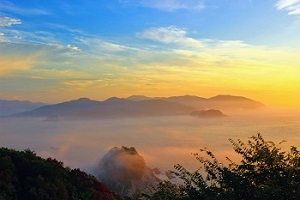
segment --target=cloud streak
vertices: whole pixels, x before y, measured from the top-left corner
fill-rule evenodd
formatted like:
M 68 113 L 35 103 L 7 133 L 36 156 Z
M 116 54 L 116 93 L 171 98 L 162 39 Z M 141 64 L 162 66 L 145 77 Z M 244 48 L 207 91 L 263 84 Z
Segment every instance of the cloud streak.
M 121 1 L 123 4 L 132 5 L 150 8 L 159 10 L 164 11 L 171 12 L 179 10 L 201 10 L 205 7 L 203 1 L 201 0 L 126 0 L 121 0 Z
M 199 47 L 203 47 L 203 44 L 199 41 L 187 36 L 187 31 L 186 29 L 173 26 L 168 26 L 170 27 L 156 27 L 150 28 L 142 32 L 136 34 L 137 37 L 143 39 L 147 39 L 167 44 L 177 44 L 189 46 Z
M 31 68 L 35 62 L 34 58 L 30 57 L 22 57 L 14 58 L 16 57 L 10 58 L 4 57 L 0 57 L 0 77 L 4 77 L 7 76 L 16 71 L 25 71 L 31 69 Z
M 0 11 L 7 11 L 23 15 L 48 15 L 51 13 L 48 10 L 40 8 L 28 8 L 16 6 L 16 5 L 8 1 L 4 0 L 2 0 L 0 3 Z
M 7 27 L 11 26 L 12 25 L 22 24 L 21 20 L 19 19 L 7 17 L 0 17 L 0 26 Z
M 174 91 L 181 91 L 181 94 L 192 94 L 204 87 L 208 92 L 203 95 L 211 95 L 225 91 L 229 88 L 236 93 L 240 94 L 242 90 L 257 90 L 257 88 L 271 88 L 287 92 L 282 84 L 291 85 L 289 93 L 295 93 L 299 89 L 293 85 L 299 85 L 299 78 L 295 75 L 300 73 L 297 67 L 300 65 L 299 52 L 290 49 L 270 48 L 251 45 L 239 40 L 222 40 L 199 38 L 192 37 L 186 28 L 173 26 L 155 27 L 146 29 L 136 34 L 138 39 L 151 41 L 147 43 L 126 43 L 73 31 L 67 44 L 59 40 L 61 35 L 55 33 L 41 32 L 31 33 L 24 31 L 16 31 L 9 34 L 10 28 L 6 28 L 4 35 L 8 41 L 0 43 L 0 63 L 2 82 L 7 85 L 21 77 L 33 83 L 37 81 L 52 81 L 52 88 L 47 88 L 43 85 L 39 86 L 40 90 L 55 94 L 51 98 L 58 100 L 69 99 L 84 96 L 96 99 L 113 96 L 117 93 L 121 96 L 128 96 L 135 93 L 143 94 L 152 96 L 154 90 L 156 96 L 174 95 Z M 23 84 L 19 84 L 23 91 L 29 92 L 33 89 Z M 20 40 L 14 39 L 15 36 L 20 36 Z M 8 96 L 16 93 L 7 92 Z M 22 58 L 32 58 L 27 60 Z
M 276 7 L 279 10 L 287 10 L 289 15 L 300 15 L 300 0 L 281 0 L 277 2 Z

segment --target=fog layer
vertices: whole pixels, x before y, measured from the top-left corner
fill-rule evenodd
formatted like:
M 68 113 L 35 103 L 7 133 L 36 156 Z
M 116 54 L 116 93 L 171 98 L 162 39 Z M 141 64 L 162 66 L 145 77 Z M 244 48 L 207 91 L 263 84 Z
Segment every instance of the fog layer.
M 229 117 L 214 119 L 202 119 L 190 116 L 156 117 L 125 119 L 102 120 L 74 121 L 46 121 L 42 119 L 0 119 L 0 146 L 22 150 L 28 148 L 35 151 L 39 155 L 45 157 L 53 157 L 64 162 L 68 166 L 81 168 L 89 173 L 96 166 L 102 156 L 111 148 L 117 146 L 124 146 L 135 147 L 144 158 L 148 167 L 157 167 L 163 170 L 172 169 L 174 164 L 179 163 L 191 169 L 196 168 L 197 163 L 191 154 L 197 152 L 199 148 L 206 147 L 212 150 L 216 155 L 222 159 L 226 156 L 233 157 L 235 155 L 228 140 L 229 138 L 246 140 L 251 136 L 259 132 L 268 140 L 279 142 L 286 139 L 289 142 L 283 144 L 283 148 L 291 145 L 300 146 L 300 123 L 298 114 L 279 115 L 275 113 L 263 116 L 257 113 L 252 113 L 251 116 L 245 115 L 230 115 Z

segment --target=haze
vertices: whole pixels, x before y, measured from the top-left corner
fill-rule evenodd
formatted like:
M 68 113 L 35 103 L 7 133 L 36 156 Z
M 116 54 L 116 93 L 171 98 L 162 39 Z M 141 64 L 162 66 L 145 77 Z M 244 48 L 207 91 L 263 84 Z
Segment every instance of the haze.
M 291 145 L 300 146 L 300 140 L 299 134 L 300 130 L 300 123 L 298 119 L 299 113 L 289 114 L 272 114 L 262 115 L 262 112 L 257 112 L 250 115 L 233 115 L 229 117 L 217 119 L 202 119 L 190 116 L 174 116 L 118 119 L 110 120 L 83 120 L 47 121 L 40 119 L 33 119 L 29 118 L 21 119 L 0 119 L 0 145 L 3 146 L 22 150 L 28 148 L 33 150 L 43 157 L 53 157 L 59 160 L 63 160 L 66 165 L 73 167 L 79 167 L 91 173 L 99 160 L 111 147 L 131 146 L 135 147 L 140 154 L 144 157 L 147 164 L 151 167 L 158 167 L 165 170 L 172 169 L 174 164 L 180 163 L 189 168 L 194 169 L 198 166 L 196 161 L 190 153 L 197 153 L 200 148 L 207 147 L 212 150 L 221 160 L 225 160 L 225 155 L 237 160 L 234 155 L 231 145 L 228 140 L 229 138 L 246 140 L 251 136 L 259 132 L 267 139 L 278 143 L 282 140 L 287 140 L 281 147 L 286 148 Z
M 91 173 L 105 152 L 114 147 L 134 147 L 145 159 L 147 166 L 156 167 L 166 170 L 172 169 L 174 164 L 180 163 L 188 168 L 197 168 L 197 163 L 191 154 L 197 152 L 199 148 L 208 147 L 222 160 L 226 156 L 235 158 L 228 138 L 246 140 L 251 136 L 259 132 L 268 140 L 276 142 L 287 140 L 283 148 L 293 145 L 300 147 L 300 112 L 300 0 L 294 0 L 220 0 L 216 1 L 202 0 L 82 0 L 48 1 L 0 0 L 0 103 L 13 100 L 27 100 L 26 106 L 49 104 L 68 103 L 40 108 L 36 110 L 20 108 L 19 112 L 11 112 L 11 108 L 0 110 L 0 116 L 14 114 L 14 118 L 0 118 L 0 146 L 22 150 L 29 148 L 44 157 L 53 157 L 72 167 L 79 167 Z M 131 95 L 145 95 L 149 97 L 165 97 L 187 95 L 200 97 L 208 104 L 190 105 L 191 101 L 185 105 L 161 101 L 140 103 L 138 107 L 136 102 L 114 104 Z M 210 104 L 217 98 L 226 98 L 231 95 L 247 100 L 252 99 L 249 109 L 232 109 L 232 105 L 237 106 L 236 100 L 226 104 Z M 207 109 L 216 109 L 225 114 L 219 118 L 200 118 Z M 86 106 L 77 106 L 81 103 L 89 106 L 90 110 L 85 110 Z M 255 109 L 263 105 L 267 106 L 263 109 Z M 190 116 L 191 111 L 196 111 L 194 116 Z M 102 101 L 112 97 L 107 103 Z

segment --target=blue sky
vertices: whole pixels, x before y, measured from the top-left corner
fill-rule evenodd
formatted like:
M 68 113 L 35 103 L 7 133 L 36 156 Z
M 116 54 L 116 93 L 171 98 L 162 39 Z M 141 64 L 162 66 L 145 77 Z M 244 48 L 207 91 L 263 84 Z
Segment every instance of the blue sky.
M 45 94 L 52 94 L 49 100 L 53 102 L 63 100 L 61 93 L 70 94 L 63 98 L 75 98 L 83 95 L 101 99 L 111 96 L 125 96 L 134 93 L 153 95 L 183 94 L 189 93 L 201 96 L 200 88 L 209 88 L 202 94 L 209 95 L 221 93 L 249 94 L 255 98 L 266 92 L 272 96 L 261 97 L 268 100 L 276 97 L 282 91 L 270 88 L 277 79 L 280 83 L 276 88 L 288 87 L 288 94 L 295 93 L 299 88 L 292 85 L 298 84 L 298 79 L 292 75 L 298 72 L 300 41 L 300 0 L 194 0 L 84 0 L 52 1 L 36 0 L 32 1 L 10 0 L 0 0 L 0 52 L 1 56 L 0 69 L 1 98 L 31 99 L 43 101 Z M 179 82 L 185 82 L 190 88 L 178 88 L 174 86 Z M 246 76 L 258 76 L 257 80 L 244 81 Z M 277 74 L 288 66 L 285 78 Z M 273 79 L 266 79 L 271 72 L 277 73 Z M 70 91 L 72 87 L 81 88 L 77 93 Z M 241 83 L 242 87 L 237 89 L 234 79 Z M 255 82 L 264 80 L 263 89 Z M 94 91 L 86 89 L 93 86 L 99 95 L 94 95 Z M 224 77 L 224 83 L 215 84 Z M 147 87 L 156 92 L 149 93 Z M 254 67 L 251 71 L 250 64 Z M 182 78 L 183 73 L 187 78 Z
M 97 0 L 53 1 L 12 1 L 2 0 L 0 6 L 0 14 L 21 21 L 22 26 L 14 26 L 13 29 L 31 32 L 33 31 L 40 32 L 45 31 L 53 34 L 62 42 L 68 43 L 73 41 L 76 35 L 87 34 L 119 41 L 136 42 L 135 34 L 151 27 L 163 27 L 174 26 L 187 29 L 190 35 L 196 38 L 206 38 L 224 40 L 242 40 L 250 43 L 272 45 L 294 45 L 300 29 L 297 25 L 299 19 L 297 15 L 287 14 L 291 11 L 287 8 L 280 9 L 274 0 L 236 0 L 238 1 L 226 0 L 207 1 L 201 0 L 167 0 L 163 1 L 153 0 L 117 0 L 109 1 L 103 0 L 95 1 Z

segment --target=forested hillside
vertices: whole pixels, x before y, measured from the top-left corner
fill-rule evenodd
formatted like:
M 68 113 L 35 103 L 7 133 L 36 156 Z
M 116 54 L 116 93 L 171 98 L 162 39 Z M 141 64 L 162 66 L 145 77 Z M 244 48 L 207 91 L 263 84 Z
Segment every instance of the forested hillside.
M 44 200 L 86 199 L 96 199 L 107 200 L 120 199 L 119 196 L 114 193 L 107 187 L 105 185 L 98 181 L 94 177 L 83 172 L 78 169 L 72 169 L 63 166 L 63 163 L 51 158 L 45 159 L 39 157 L 33 152 L 29 150 L 21 151 L 21 152 L 5 148 L 0 148 L 0 199 L 11 200 L 17 199 Z

